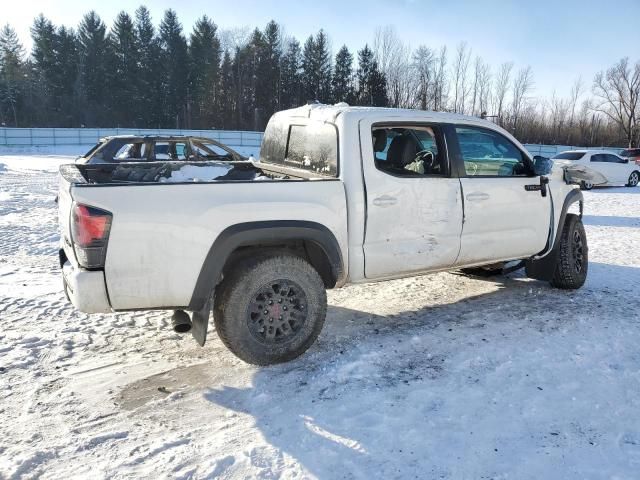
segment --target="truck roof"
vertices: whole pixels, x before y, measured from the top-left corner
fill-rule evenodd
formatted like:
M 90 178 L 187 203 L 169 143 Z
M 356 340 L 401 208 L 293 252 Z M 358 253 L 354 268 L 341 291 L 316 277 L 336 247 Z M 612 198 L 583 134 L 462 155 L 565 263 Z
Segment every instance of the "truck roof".
M 376 107 L 351 106 L 345 103 L 340 103 L 333 105 L 315 103 L 284 111 L 277 113 L 292 117 L 303 117 L 333 122 L 339 115 L 354 114 L 362 118 L 381 117 L 398 119 L 407 118 L 415 119 L 417 115 L 427 120 L 444 123 L 455 123 L 459 122 L 476 124 L 482 126 L 499 127 L 494 123 L 478 117 L 446 112 L 438 112 L 425 110 Z

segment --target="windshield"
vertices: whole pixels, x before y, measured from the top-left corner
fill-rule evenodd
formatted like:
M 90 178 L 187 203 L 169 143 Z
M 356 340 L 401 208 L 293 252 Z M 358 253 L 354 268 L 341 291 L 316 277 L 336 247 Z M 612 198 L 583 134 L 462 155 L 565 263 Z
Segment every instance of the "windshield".
M 583 158 L 586 153 L 587 152 L 563 152 L 553 157 L 553 159 L 566 160 L 575 161 L 580 159 Z

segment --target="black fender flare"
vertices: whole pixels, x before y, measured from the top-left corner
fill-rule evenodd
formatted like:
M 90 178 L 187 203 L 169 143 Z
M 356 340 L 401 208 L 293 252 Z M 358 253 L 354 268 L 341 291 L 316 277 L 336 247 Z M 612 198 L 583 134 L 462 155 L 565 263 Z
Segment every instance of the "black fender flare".
M 562 235 L 565 224 L 568 211 L 572 204 L 579 203 L 580 218 L 582 218 L 583 212 L 584 198 L 582 192 L 578 189 L 572 189 L 565 198 L 559 220 L 553 246 L 549 252 L 544 257 L 537 259 L 527 259 L 525 266 L 527 276 L 538 280 L 550 281 L 553 277 L 557 263 Z
M 328 260 L 331 278 L 329 282 L 325 281 L 329 288 L 343 282 L 345 274 L 345 270 L 340 246 L 333 233 L 325 226 L 315 222 L 305 221 L 285 220 L 287 221 L 261 221 L 236 224 L 225 229 L 216 239 L 211 246 L 200 271 L 188 308 L 193 311 L 200 311 L 206 307 L 217 284 L 221 281 L 223 269 L 227 261 L 234 251 L 240 247 L 246 247 L 266 245 L 276 245 L 280 242 L 302 241 L 311 243 L 319 248 Z

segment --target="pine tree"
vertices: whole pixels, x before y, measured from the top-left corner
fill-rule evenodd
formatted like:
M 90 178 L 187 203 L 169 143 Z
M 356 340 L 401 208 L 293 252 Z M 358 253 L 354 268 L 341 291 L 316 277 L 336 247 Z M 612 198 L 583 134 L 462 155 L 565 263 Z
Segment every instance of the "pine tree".
M 359 64 L 357 74 L 358 87 L 357 94 L 357 100 L 359 105 L 368 106 L 387 106 L 388 102 L 386 88 L 386 80 L 384 75 L 380 70 L 371 49 L 366 44 L 363 49 L 358 52 L 358 56 Z
M 261 58 L 261 62 L 259 71 L 260 79 L 260 84 L 265 86 L 266 98 L 263 105 L 259 105 L 265 124 L 274 112 L 280 109 L 281 101 L 281 60 L 282 56 L 281 41 L 281 33 L 280 28 L 276 22 L 271 20 L 267 25 L 264 31 L 264 50 Z
M 112 108 L 111 96 L 105 87 L 110 83 L 111 72 L 107 68 L 111 61 L 111 52 L 106 35 L 106 27 L 95 11 L 91 11 L 83 17 L 78 30 L 79 60 L 80 94 L 81 106 L 85 126 L 98 126 L 112 122 Z
M 280 109 L 286 109 L 299 106 L 303 103 L 302 94 L 301 67 L 302 62 L 300 44 L 296 39 L 290 39 L 281 60 L 281 92 L 280 96 L 281 100 Z
M 321 29 L 316 36 L 315 42 L 317 70 L 318 74 L 318 99 L 323 103 L 329 102 L 331 93 L 331 77 L 332 73 L 331 56 L 328 37 L 327 36 L 322 29 Z
M 53 94 L 55 105 L 55 118 L 53 122 L 54 126 L 66 127 L 78 125 L 79 112 L 77 108 L 76 100 L 78 85 L 78 53 L 77 40 L 74 30 L 61 26 L 57 29 L 54 40 L 55 61 L 53 75 Z
M 160 26 L 160 61 L 163 73 L 161 94 L 162 102 L 163 126 L 167 128 L 178 128 L 188 126 L 189 115 L 186 110 L 188 91 L 188 69 L 189 63 L 187 43 L 183 33 L 182 26 L 179 22 L 175 11 L 170 9 L 165 11 L 164 17 Z
M 31 55 L 33 64 L 31 68 L 33 103 L 40 106 L 34 112 L 33 121 L 36 126 L 48 125 L 56 111 L 55 99 L 56 63 L 59 57 L 55 45 L 56 30 L 52 23 L 41 14 L 34 21 L 31 31 L 33 45 Z
M 304 93 L 309 101 L 317 100 L 321 102 L 328 102 L 331 91 L 331 62 L 327 36 L 321 29 L 315 37 L 311 36 L 305 42 L 302 59 L 302 75 L 304 87 Z
M 112 54 L 112 63 L 109 67 L 110 75 L 109 89 L 111 93 L 110 101 L 113 114 L 112 120 L 118 126 L 130 127 L 137 126 L 135 107 L 132 102 L 138 92 L 138 66 L 139 62 L 135 28 L 131 17 L 124 11 L 118 14 L 108 38 Z
M 15 126 L 19 126 L 18 112 L 24 102 L 24 94 L 26 89 L 25 78 L 24 49 L 17 36 L 15 31 L 7 24 L 0 31 L 0 122 L 4 124 Z
M 135 32 L 138 56 L 137 91 L 133 102 L 135 113 L 134 124 L 146 127 L 160 127 L 162 120 L 162 112 L 161 81 L 162 75 L 159 40 L 156 35 L 149 11 L 146 7 L 140 6 L 135 13 Z
M 377 61 L 374 61 L 372 67 L 370 81 L 371 105 L 378 107 L 385 107 L 389 106 L 389 101 L 387 91 L 387 81 L 385 75 L 379 67 Z
M 221 129 L 229 129 L 233 126 L 235 98 L 233 62 L 231 55 L 228 51 L 225 51 L 220 70 L 218 93 L 216 105 L 218 113 L 218 122 L 214 126 Z
M 355 103 L 355 92 L 353 84 L 353 56 L 349 51 L 345 44 L 339 51 L 336 56 L 333 76 L 332 81 L 332 102 L 336 103 L 340 102 Z
M 192 62 L 189 81 L 189 85 L 191 93 L 192 113 L 197 128 L 210 128 L 218 122 L 218 115 L 216 106 L 218 91 L 221 54 L 220 43 L 217 33 L 217 26 L 205 15 L 197 20 L 190 38 L 190 58 Z

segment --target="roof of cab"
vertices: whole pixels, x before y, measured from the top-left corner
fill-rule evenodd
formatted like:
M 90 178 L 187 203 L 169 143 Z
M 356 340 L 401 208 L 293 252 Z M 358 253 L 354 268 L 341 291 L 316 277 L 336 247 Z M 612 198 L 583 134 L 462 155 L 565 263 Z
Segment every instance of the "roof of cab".
M 373 107 L 351 106 L 345 103 L 340 103 L 333 105 L 329 105 L 317 103 L 313 103 L 303 106 L 278 112 L 289 117 L 301 117 L 334 122 L 341 115 L 346 115 L 353 114 L 361 118 L 381 117 L 396 118 L 414 118 L 418 116 L 437 122 L 448 123 L 455 123 L 459 122 L 496 127 L 495 123 L 477 117 L 464 115 L 456 113 L 428 111 L 429 110 L 406 109 L 379 107 Z

